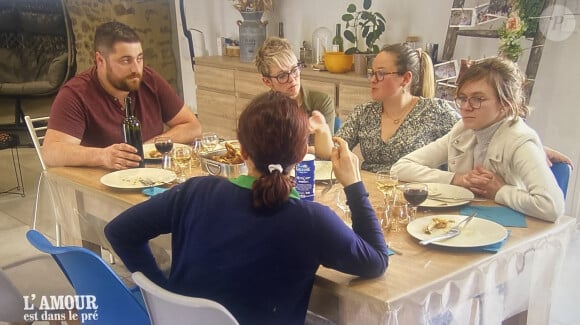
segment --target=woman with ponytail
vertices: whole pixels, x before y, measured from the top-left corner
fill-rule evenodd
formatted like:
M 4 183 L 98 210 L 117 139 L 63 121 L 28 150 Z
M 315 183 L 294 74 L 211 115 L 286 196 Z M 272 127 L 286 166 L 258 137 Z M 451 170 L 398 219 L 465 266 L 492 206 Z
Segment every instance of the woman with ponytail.
M 433 66 L 428 53 L 413 49 L 404 43 L 384 46 L 373 61 L 368 77 L 370 84 L 372 101 L 356 106 L 353 113 L 348 117 L 336 134 L 347 141 L 350 150 L 359 145 L 363 160 L 361 168 L 372 172 L 387 169 L 401 157 L 445 135 L 459 118 L 458 114 L 445 100 L 433 98 L 435 89 Z M 317 157 L 328 158 L 332 147 L 331 133 L 317 112 L 313 112 L 312 127 L 315 133 L 315 149 Z
M 255 98 L 242 113 L 239 119 L 238 134 L 242 155 L 248 168 L 248 173 L 232 180 L 214 176 L 195 177 L 124 212 L 107 225 L 105 232 L 114 249 L 131 272 L 140 271 L 160 285 L 179 294 L 212 299 L 224 305 L 241 324 L 304 324 L 315 273 L 320 265 L 350 274 L 368 278 L 383 275 L 388 264 L 387 247 L 374 211 L 368 200 L 368 195 L 360 179 L 357 157 L 352 154 L 342 139 L 334 138 L 335 145 L 331 153 L 333 167 L 337 180 L 343 185 L 352 214 L 352 230 L 331 209 L 316 202 L 300 200 L 289 174 L 296 163 L 302 160 L 307 150 L 309 131 L 308 115 L 300 108 L 295 100 L 276 92 L 268 92 Z M 164 277 L 149 250 L 148 241 L 165 233 L 172 233 L 172 267 L 168 278 Z

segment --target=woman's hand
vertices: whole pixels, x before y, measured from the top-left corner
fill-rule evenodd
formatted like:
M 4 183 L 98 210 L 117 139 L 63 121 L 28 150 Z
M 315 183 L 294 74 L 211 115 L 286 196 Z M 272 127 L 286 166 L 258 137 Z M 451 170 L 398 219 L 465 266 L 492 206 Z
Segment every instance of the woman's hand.
M 325 131 L 329 133 L 330 135 L 330 130 L 323 115 L 319 111 L 315 110 L 313 110 L 309 119 L 309 129 L 310 133 L 325 132 Z
M 573 168 L 574 167 L 570 158 L 560 152 L 546 146 L 544 146 L 544 148 L 546 155 L 546 159 L 549 166 L 551 167 L 553 163 L 562 162 L 568 164 Z
M 332 139 L 335 145 L 332 149 L 331 158 L 336 179 L 345 187 L 357 182 L 361 180 L 358 157 L 349 150 L 348 145 L 344 140 L 338 137 L 333 137 Z
M 465 175 L 464 180 L 467 185 L 466 187 L 476 194 L 477 194 L 488 199 L 494 200 L 497 193 L 501 187 L 505 185 L 505 182 L 502 177 L 478 165 L 477 167 Z

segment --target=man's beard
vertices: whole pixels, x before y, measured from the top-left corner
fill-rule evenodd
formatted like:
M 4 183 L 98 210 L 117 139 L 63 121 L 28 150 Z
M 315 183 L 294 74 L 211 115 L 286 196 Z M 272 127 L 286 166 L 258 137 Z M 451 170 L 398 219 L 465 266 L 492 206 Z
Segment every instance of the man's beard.
M 110 84 L 115 88 L 122 91 L 134 91 L 139 89 L 142 78 L 141 74 L 137 73 L 134 73 L 122 79 L 117 79 L 113 78 L 111 73 L 108 70 L 107 78 Z M 138 81 L 134 81 L 134 77 L 138 77 Z

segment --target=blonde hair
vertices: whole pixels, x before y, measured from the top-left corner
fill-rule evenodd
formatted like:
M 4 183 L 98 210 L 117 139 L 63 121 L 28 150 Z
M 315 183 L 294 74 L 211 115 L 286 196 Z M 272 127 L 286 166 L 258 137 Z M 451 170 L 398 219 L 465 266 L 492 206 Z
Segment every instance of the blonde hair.
M 473 81 L 484 80 L 493 88 L 496 95 L 501 104 L 507 109 L 506 118 L 513 120 L 518 116 L 525 118 L 529 115 L 530 109 L 526 103 L 524 91 L 525 78 L 517 65 L 510 60 L 498 57 L 493 57 L 481 61 L 471 66 L 459 77 L 457 93 L 459 93 L 465 84 Z
M 435 87 L 433 67 L 432 61 L 427 52 L 419 50 L 415 50 L 406 44 L 402 43 L 403 44 L 397 44 L 387 45 L 382 48 L 381 52 L 391 53 L 395 55 L 395 63 L 397 70 L 401 75 L 408 71 L 412 73 L 412 78 L 410 86 L 410 90 L 412 95 L 430 98 L 434 97 L 435 91 Z
M 259 73 L 266 77 L 270 77 L 270 66 L 276 66 L 282 69 L 282 68 L 292 66 L 296 64 L 297 60 L 296 56 L 292 50 L 290 43 L 285 39 L 277 37 L 269 37 L 264 42 L 258 51 L 255 58 L 255 64 Z

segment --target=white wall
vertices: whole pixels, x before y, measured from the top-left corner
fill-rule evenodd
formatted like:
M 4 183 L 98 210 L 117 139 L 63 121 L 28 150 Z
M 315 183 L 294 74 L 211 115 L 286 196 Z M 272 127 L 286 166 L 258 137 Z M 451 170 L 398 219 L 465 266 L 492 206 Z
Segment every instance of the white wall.
M 580 147 L 576 139 L 580 139 L 580 95 L 580 64 L 576 58 L 580 50 L 580 16 L 576 16 L 575 30 L 570 38 L 559 42 L 547 41 L 544 50 L 531 100 L 531 104 L 535 109 L 528 121 L 538 131 L 544 143 L 571 156 L 576 166 L 580 169 Z M 388 20 L 387 32 L 382 36 L 379 45 L 404 41 L 407 35 L 419 35 L 424 42 L 439 43 L 439 55 L 442 54 L 452 0 L 375 0 L 371 9 L 382 13 Z M 263 19 L 269 21 L 267 29 L 268 35 L 277 35 L 278 22 L 283 21 L 285 28 L 285 37 L 291 41 L 297 55 L 303 40 L 311 41 L 313 31 L 322 25 L 333 31 L 350 2 L 362 8 L 362 0 L 274 0 L 274 11 L 266 13 Z M 185 0 L 188 27 L 203 30 L 209 55 L 215 55 L 217 47 L 216 36 L 224 36 L 237 39 L 238 27 L 236 23 L 241 17 L 228 0 Z M 497 51 L 497 39 L 473 39 L 459 38 L 455 53 L 455 58 L 478 57 L 495 55 Z M 577 199 L 580 195 L 580 179 L 574 170 L 568 192 L 568 214 L 580 216 L 580 206 Z M 557 3 L 567 6 L 573 13 L 580 13 L 580 0 L 558 0 Z M 525 52 L 520 64 L 524 70 L 529 52 Z M 466 0 L 466 7 L 478 4 L 476 0 Z

